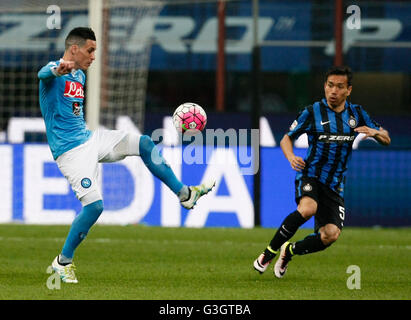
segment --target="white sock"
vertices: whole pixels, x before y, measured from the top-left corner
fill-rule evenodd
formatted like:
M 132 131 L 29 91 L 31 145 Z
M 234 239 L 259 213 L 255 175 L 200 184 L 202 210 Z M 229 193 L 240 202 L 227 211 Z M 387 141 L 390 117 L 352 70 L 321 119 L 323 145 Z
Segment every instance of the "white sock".
M 178 192 L 178 196 L 180 200 L 181 201 L 185 201 L 189 199 L 190 195 L 190 190 L 188 186 L 184 185 L 180 191 Z
M 58 257 L 58 263 L 62 265 L 64 265 L 72 263 L 73 258 L 68 258 L 66 257 L 62 254 L 61 253 Z

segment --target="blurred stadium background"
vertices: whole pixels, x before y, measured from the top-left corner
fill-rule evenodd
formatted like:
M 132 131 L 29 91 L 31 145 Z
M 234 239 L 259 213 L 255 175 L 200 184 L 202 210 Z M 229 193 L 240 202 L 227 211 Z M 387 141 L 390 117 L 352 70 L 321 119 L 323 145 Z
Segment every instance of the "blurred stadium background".
M 300 109 L 323 97 L 323 76 L 328 67 L 336 63 L 348 64 L 354 71 L 352 101 L 364 106 L 371 116 L 389 130 L 393 144 L 385 149 L 369 139 L 358 143 L 349 166 L 346 194 L 346 226 L 411 226 L 411 204 L 408 197 L 411 189 L 411 1 L 277 1 L 253 0 L 207 1 L 125 1 L 54 1 L 48 13 L 49 1 L 4 0 L 0 5 L 0 181 L 0 223 L 18 222 L 41 224 L 70 224 L 80 205 L 54 163 L 47 145 L 38 102 L 38 70 L 49 61 L 60 59 L 64 50 L 64 38 L 72 27 L 90 25 L 89 18 L 97 9 L 97 17 L 92 23 L 101 26 L 97 33 L 100 58 L 91 68 L 86 89 L 86 116 L 91 127 L 97 122 L 104 127 L 139 131 L 149 135 L 159 128 L 164 128 L 163 151 L 178 175 L 187 183 L 199 183 L 206 176 L 215 176 L 218 181 L 216 191 L 189 216 L 165 187 L 149 175 L 138 159 L 129 159 L 117 164 L 104 164 L 100 169 L 106 210 L 100 219 L 100 223 L 123 224 L 136 223 L 160 226 L 277 227 L 284 215 L 294 210 L 293 173 L 277 145 Z M 256 181 L 253 176 L 241 175 L 238 170 L 247 164 L 239 162 L 231 166 L 181 163 L 182 146 L 175 145 L 169 134 L 170 116 L 176 107 L 184 102 L 195 102 L 203 106 L 208 115 L 207 129 L 249 129 L 259 127 L 261 131 L 260 175 Z M 346 23 L 353 13 L 346 13 L 349 5 L 355 5 L 360 9 L 361 29 L 349 29 Z M 238 150 L 205 146 L 209 157 L 221 155 L 236 158 Z M 305 146 L 302 140 L 295 151 L 305 155 Z M 55 18 L 60 9 L 61 19 Z

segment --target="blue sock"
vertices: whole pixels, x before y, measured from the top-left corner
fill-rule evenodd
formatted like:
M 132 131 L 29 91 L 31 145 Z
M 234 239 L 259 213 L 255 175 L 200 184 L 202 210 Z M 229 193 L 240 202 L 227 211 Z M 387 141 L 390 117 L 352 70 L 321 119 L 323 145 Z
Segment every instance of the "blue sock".
M 178 195 L 181 190 L 183 189 L 184 185 L 182 182 L 177 179 L 174 173 L 168 164 L 159 152 L 159 151 L 150 137 L 146 135 L 142 135 L 140 139 L 139 146 L 139 152 L 142 159 L 145 164 L 152 174 L 158 178 L 166 184 L 174 193 Z
M 65 258 L 72 259 L 74 254 L 74 251 L 86 236 L 91 227 L 92 227 L 99 217 L 103 210 L 103 204 L 102 200 L 98 200 L 88 205 L 84 206 L 82 210 L 73 221 L 70 230 L 63 247 L 62 254 Z

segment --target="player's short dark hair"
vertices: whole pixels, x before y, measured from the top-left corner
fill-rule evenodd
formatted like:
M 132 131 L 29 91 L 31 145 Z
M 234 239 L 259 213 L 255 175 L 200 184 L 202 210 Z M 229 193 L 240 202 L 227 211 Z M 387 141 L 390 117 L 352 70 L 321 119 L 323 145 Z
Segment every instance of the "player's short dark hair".
M 347 77 L 347 82 L 348 86 L 351 86 L 352 84 L 353 74 L 351 70 L 348 66 L 332 66 L 326 73 L 325 78 L 325 82 L 327 81 L 329 76 L 334 75 L 346 75 Z
M 65 40 L 65 47 L 66 51 L 70 46 L 74 45 L 83 46 L 87 40 L 91 40 L 96 41 L 96 38 L 94 32 L 91 28 L 87 27 L 76 27 L 70 31 Z

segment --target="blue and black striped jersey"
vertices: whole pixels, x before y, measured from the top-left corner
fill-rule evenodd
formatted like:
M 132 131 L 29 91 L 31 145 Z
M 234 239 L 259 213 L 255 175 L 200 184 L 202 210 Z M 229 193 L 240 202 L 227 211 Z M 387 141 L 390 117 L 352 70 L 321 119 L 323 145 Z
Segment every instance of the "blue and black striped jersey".
M 301 134 L 307 133 L 309 146 L 304 160 L 306 164 L 304 169 L 296 174 L 296 180 L 300 180 L 305 176 L 314 177 L 343 197 L 344 193 L 345 177 L 348 162 L 351 156 L 353 142 L 358 133 L 353 130 L 357 127 L 364 126 L 379 130 L 380 125 L 370 118 L 362 106 L 346 102 L 344 110 L 338 113 L 328 107 L 326 98 L 303 109 L 291 126 L 288 135 L 292 140 L 297 139 Z

